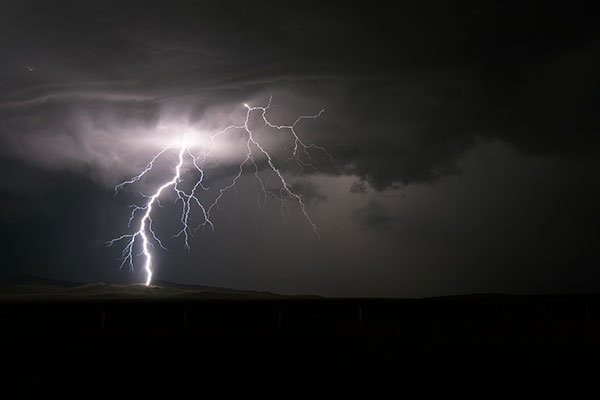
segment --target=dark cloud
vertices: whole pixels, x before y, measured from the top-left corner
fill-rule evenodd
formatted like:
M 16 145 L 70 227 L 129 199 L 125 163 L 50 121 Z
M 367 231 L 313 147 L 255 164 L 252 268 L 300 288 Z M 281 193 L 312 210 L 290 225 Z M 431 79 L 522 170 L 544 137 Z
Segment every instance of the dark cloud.
M 360 181 L 353 182 L 350 188 L 350 193 L 354 193 L 365 194 L 366 192 L 367 191 L 365 182 L 358 180 Z
M 289 160 L 290 138 L 265 129 L 257 131 L 272 148 L 275 161 L 324 226 L 322 238 L 342 224 L 345 230 L 319 254 L 322 266 L 309 259 L 312 230 L 292 207 L 290 223 L 282 227 L 278 199 L 269 197 L 270 210 L 262 210 L 256 226 L 233 223 L 252 219 L 258 208 L 253 166 L 244 170 L 237 215 L 235 193 L 227 193 L 215 235 L 191 259 L 176 252 L 158 256 L 173 261 L 174 277 L 193 277 L 219 285 L 252 282 L 257 289 L 267 276 L 290 281 L 289 290 L 312 288 L 311 267 L 329 270 L 328 282 L 335 282 L 350 269 L 361 270 L 354 262 L 364 252 L 379 260 L 391 275 L 399 277 L 395 248 L 400 236 L 414 268 L 443 263 L 485 264 L 488 252 L 469 249 L 469 244 L 501 253 L 503 242 L 511 251 L 501 259 L 522 266 L 537 259 L 572 261 L 569 254 L 578 254 L 579 270 L 593 263 L 594 228 L 585 219 L 595 215 L 595 180 L 598 170 L 598 131 L 600 29 L 594 13 L 582 6 L 516 1 L 478 3 L 434 1 L 327 4 L 320 2 L 283 3 L 264 1 L 105 1 L 101 2 L 20 0 L 0 2 L 0 165 L 1 223 L 9 261 L 2 271 L 26 268 L 38 274 L 57 270 L 85 279 L 123 277 L 109 267 L 120 254 L 105 250 L 102 243 L 124 229 L 129 201 L 152 180 L 112 198 L 112 185 L 138 172 L 173 133 L 190 126 L 209 133 L 244 119 L 244 104 L 265 105 L 272 94 L 274 104 L 268 115 L 275 123 L 290 124 L 300 115 L 314 115 L 324 108 L 321 118 L 301 120 L 296 131 L 305 142 L 323 145 L 334 157 L 333 164 L 324 153 L 311 148 L 310 160 L 324 175 L 305 165 Z M 225 144 L 231 148 L 212 161 L 204 182 L 213 189 L 226 186 L 240 169 L 235 156 L 244 152 L 244 142 L 233 132 Z M 474 180 L 463 174 L 487 170 L 491 161 L 482 156 L 466 170 L 464 159 L 492 142 L 516 152 L 493 161 L 501 170 Z M 545 242 L 523 236 L 546 237 L 554 252 L 560 250 L 560 229 L 570 234 L 562 254 L 547 252 Z M 419 196 L 418 218 L 401 211 L 416 191 Z M 460 193 L 445 198 L 443 186 L 459 180 Z M 478 225 L 472 216 L 475 208 L 484 221 L 499 228 Z M 381 190 L 397 194 L 400 187 L 407 197 L 382 197 Z M 566 186 L 573 198 L 548 188 Z M 266 181 L 265 159 L 256 162 Z M 355 245 L 372 236 L 378 238 L 363 247 Z M 515 156 L 538 161 L 514 164 Z M 198 263 L 209 273 L 189 272 Z M 537 196 L 536 185 L 554 198 Z M 339 293 L 323 283 L 322 292 Z M 157 224 L 176 229 L 157 216 Z M 427 249 L 433 243 L 442 250 L 432 253 Z M 585 206 L 578 207 L 576 197 L 585 198 Z M 550 224 L 559 213 L 562 224 Z M 369 278 L 356 272 L 357 282 Z M 279 266 L 290 264 L 293 273 Z
M 598 127 L 594 104 L 598 104 L 597 51 L 600 41 L 594 19 L 589 15 L 549 4 L 541 6 L 526 2 L 449 5 L 442 1 L 403 5 L 384 2 L 373 8 L 357 5 L 337 6 L 305 3 L 280 7 L 268 2 L 104 2 L 101 6 L 67 1 L 51 3 L 30 1 L 4 3 L 1 24 L 5 62 L 0 67 L 3 89 L 0 98 L 1 131 L 4 151 L 17 152 L 27 147 L 24 137 L 51 130 L 54 135 L 76 131 L 80 137 L 63 147 L 84 147 L 94 132 L 81 124 L 82 115 L 96 123 L 127 128 L 129 122 L 143 124 L 175 111 L 199 121 L 224 104 L 227 109 L 252 99 L 262 103 L 272 93 L 280 106 L 307 114 L 325 106 L 327 113 L 316 134 L 305 133 L 329 148 L 336 158 L 338 168 L 323 167 L 324 172 L 354 174 L 368 181 L 376 190 L 414 182 L 434 182 L 442 176 L 459 173 L 456 159 L 481 139 L 501 139 L 526 152 L 567 155 L 595 152 Z M 55 155 L 71 164 L 77 162 L 68 152 Z M 25 64 L 36 65 L 32 72 L 21 67 Z
M 402 218 L 390 216 L 387 209 L 382 203 L 372 199 L 368 204 L 354 211 L 353 216 L 355 220 L 363 230 L 372 230 L 380 232 L 384 232 L 392 230 L 397 222 L 402 221 Z

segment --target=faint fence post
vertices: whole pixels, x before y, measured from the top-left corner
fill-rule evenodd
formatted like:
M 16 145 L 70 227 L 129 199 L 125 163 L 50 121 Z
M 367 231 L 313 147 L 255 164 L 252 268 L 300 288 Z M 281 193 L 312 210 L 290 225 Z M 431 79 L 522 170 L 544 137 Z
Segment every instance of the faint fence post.
M 104 305 L 101 310 L 101 314 L 100 327 L 101 329 L 105 329 L 106 328 L 107 320 L 107 309 Z
M 280 307 L 278 307 L 278 327 L 281 327 L 282 323 L 282 308 Z

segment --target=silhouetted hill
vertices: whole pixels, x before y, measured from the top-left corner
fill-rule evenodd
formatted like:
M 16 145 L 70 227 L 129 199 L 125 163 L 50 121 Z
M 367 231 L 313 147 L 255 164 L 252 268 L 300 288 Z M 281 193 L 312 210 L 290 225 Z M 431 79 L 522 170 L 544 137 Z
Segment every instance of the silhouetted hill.
M 317 298 L 317 296 L 285 296 L 272 293 L 195 285 L 187 285 L 163 281 L 159 281 L 149 286 L 142 284 L 120 284 L 101 282 L 81 283 L 44 278 L 27 275 L 21 275 L 11 280 L 0 281 L 0 301 L 46 301 L 51 300 L 66 301 L 73 300 L 77 301 L 84 300 L 174 300 L 229 299 L 237 299 L 241 300 L 295 298 Z

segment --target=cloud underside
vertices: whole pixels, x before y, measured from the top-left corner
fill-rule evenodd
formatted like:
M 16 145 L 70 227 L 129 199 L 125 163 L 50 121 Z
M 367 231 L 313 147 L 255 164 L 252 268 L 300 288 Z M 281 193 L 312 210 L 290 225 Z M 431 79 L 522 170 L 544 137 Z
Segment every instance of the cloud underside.
M 123 134 L 138 139 L 168 119 L 181 119 L 215 128 L 228 122 L 244 102 L 265 103 L 271 94 L 274 98 L 273 118 L 283 123 L 296 116 L 313 114 L 325 107 L 322 119 L 301 124 L 298 129 L 303 138 L 329 148 L 337 163 L 319 163 L 323 173 L 355 175 L 377 190 L 418 182 L 434 182 L 443 176 L 460 173 L 456 160 L 481 140 L 501 140 L 526 153 L 565 157 L 596 153 L 599 128 L 593 105 L 598 99 L 597 63 L 592 56 L 598 48 L 598 36 L 592 24 L 576 20 L 564 10 L 523 8 L 514 14 L 511 5 L 450 9 L 442 3 L 433 7 L 407 6 L 405 10 L 344 8 L 300 6 L 280 8 L 268 3 L 205 3 L 200 9 L 183 2 L 170 2 L 168 9 L 134 2 L 122 5 L 89 6 L 61 3 L 51 6 L 15 3 L 5 6 L 0 22 L 6 31 L 0 40 L 7 60 L 0 67 L 0 138 L 3 156 L 59 169 L 115 170 L 132 156 L 122 149 Z M 315 173 L 309 168 L 299 174 Z M 530 27 L 535 15 L 536 29 Z
M 386 232 L 392 230 L 398 222 L 402 221 L 402 218 L 391 216 L 385 206 L 380 202 L 372 199 L 369 203 L 353 212 L 353 216 L 356 223 L 364 230 L 371 230 L 379 232 Z

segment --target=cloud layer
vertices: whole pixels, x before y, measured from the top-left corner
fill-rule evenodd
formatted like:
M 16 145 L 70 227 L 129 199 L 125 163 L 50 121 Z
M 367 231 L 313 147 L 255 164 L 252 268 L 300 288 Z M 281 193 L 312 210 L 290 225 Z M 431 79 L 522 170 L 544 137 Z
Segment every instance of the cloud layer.
M 315 151 L 312 157 L 320 172 L 288 163 L 290 141 L 264 128 L 260 133 L 322 231 L 319 243 L 297 207 L 289 207 L 284 223 L 278 199 L 270 195 L 267 209 L 257 217 L 257 190 L 252 170 L 240 180 L 239 193 L 227 196 L 215 217 L 216 233 L 199 232 L 191 254 L 178 251 L 155 254 L 165 279 L 250 289 L 342 295 L 416 295 L 482 291 L 587 291 L 598 283 L 597 216 L 599 170 L 599 61 L 600 31 L 594 14 L 585 8 L 517 1 L 471 4 L 441 1 L 326 4 L 322 2 L 214 1 L 105 1 L 101 2 L 20 0 L 0 2 L 0 180 L 1 242 L 6 248 L 2 275 L 22 270 L 77 280 L 132 280 L 131 276 L 117 270 L 118 249 L 106 250 L 105 241 L 126 229 L 128 206 L 139 192 L 151 189 L 154 177 L 112 198 L 115 183 L 138 172 L 158 150 L 188 130 L 198 134 L 199 141 L 230 124 L 239 124 L 245 116 L 244 102 L 255 107 L 274 99 L 268 116 L 277 124 L 291 123 L 300 115 L 313 115 L 325 108 L 320 118 L 301 120 L 296 129 L 304 141 L 324 146 L 336 162 Z M 217 189 L 230 183 L 245 149 L 241 136 L 233 132 L 221 142 L 207 168 L 206 185 Z M 155 221 L 167 235 L 177 232 L 177 209 L 166 207 Z M 170 154 L 159 165 L 158 175 L 172 167 Z M 181 243 L 167 239 L 170 248 L 181 249 Z
M 116 151 L 131 147 L 123 137 L 138 140 L 165 120 L 183 119 L 213 127 L 230 121 L 230 115 L 245 102 L 263 103 L 272 94 L 278 107 L 272 113 L 282 117 L 326 109 L 325 121 L 304 133 L 332 150 L 338 163 L 337 168 L 327 168 L 325 172 L 355 174 L 379 189 L 414 182 L 433 182 L 443 175 L 456 174 L 456 160 L 481 139 L 501 139 L 526 152 L 565 155 L 588 153 L 596 148 L 598 124 L 593 110 L 599 86 L 593 54 L 599 43 L 592 19 L 560 9 L 503 4 L 466 7 L 436 3 L 392 9 L 388 3 L 373 11 L 356 6 L 334 7 L 306 4 L 282 8 L 269 3 L 207 2 L 197 5 L 176 1 L 168 4 L 137 2 L 85 5 L 67 1 L 50 5 L 34 2 L 7 2 L 2 16 L 4 59 L 0 71 L 3 88 L 0 98 L 0 131 L 4 156 L 23 157 L 47 166 L 80 168 L 88 163 L 94 170 L 110 169 L 124 160 L 131 160 L 132 154 Z

